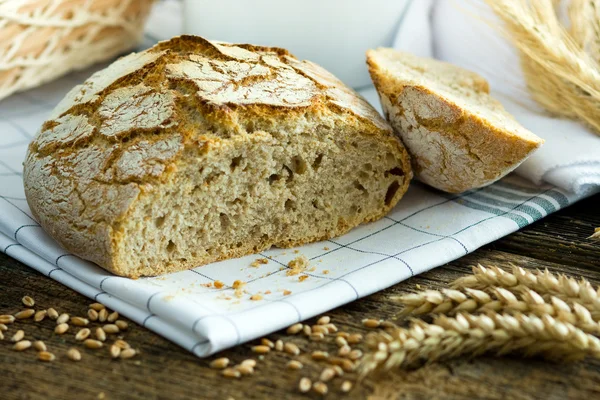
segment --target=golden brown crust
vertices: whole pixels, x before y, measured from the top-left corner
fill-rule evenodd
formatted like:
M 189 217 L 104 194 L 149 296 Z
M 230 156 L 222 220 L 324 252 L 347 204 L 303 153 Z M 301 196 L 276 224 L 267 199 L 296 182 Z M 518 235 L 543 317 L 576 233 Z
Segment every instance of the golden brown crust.
M 68 250 L 117 274 L 134 275 L 116 261 L 118 244 L 124 239 L 119 228 L 134 203 L 151 192 L 151 188 L 170 180 L 177 172 L 187 148 L 199 153 L 212 151 L 231 139 L 256 132 L 285 130 L 294 132 L 297 122 L 308 114 L 360 128 L 362 132 L 391 140 L 391 128 L 363 99 L 317 65 L 296 59 L 284 49 L 215 43 L 197 37 L 183 36 L 159 44 L 149 50 L 122 58 L 73 89 L 56 108 L 31 145 L 24 166 L 25 191 L 30 207 L 46 231 Z M 210 259 L 189 259 L 190 266 L 249 253 L 257 250 L 240 248 Z M 400 144 L 393 144 L 406 167 L 407 178 L 392 206 L 406 190 L 410 176 L 409 158 Z M 181 263 L 177 266 L 152 266 L 154 272 L 167 272 L 187 267 Z M 354 221 L 334 234 L 340 234 L 362 221 Z M 306 238 L 307 242 L 321 238 Z M 145 269 L 139 275 L 152 272 Z
M 489 96 L 489 87 L 486 81 L 476 74 L 445 63 L 424 59 L 389 49 L 369 50 L 367 57 L 370 73 L 377 89 L 387 118 L 402 139 L 410 154 L 416 176 L 425 183 L 447 192 L 458 193 L 490 184 L 513 170 L 544 142 L 519 125 L 504 109 L 501 104 Z

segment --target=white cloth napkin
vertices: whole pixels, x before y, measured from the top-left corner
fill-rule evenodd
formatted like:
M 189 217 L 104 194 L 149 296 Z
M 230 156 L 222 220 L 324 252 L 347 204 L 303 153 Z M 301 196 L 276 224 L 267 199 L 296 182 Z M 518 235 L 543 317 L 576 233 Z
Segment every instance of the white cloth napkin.
M 538 185 L 513 175 L 493 185 L 457 196 L 447 195 L 414 182 L 404 198 L 390 214 L 379 221 L 356 228 L 343 237 L 290 250 L 273 249 L 258 255 L 220 262 L 190 270 L 158 277 L 133 280 L 115 276 L 65 251 L 46 234 L 32 216 L 24 196 L 21 169 L 27 145 L 51 110 L 72 86 L 85 80 L 94 70 L 75 73 L 40 88 L 12 96 L 0 103 L 0 244 L 0 250 L 42 273 L 111 308 L 202 357 L 264 335 L 390 286 L 414 275 L 446 263 L 531 223 L 590 194 L 591 190 L 576 193 L 548 184 Z M 310 269 L 298 276 L 287 276 L 287 263 L 300 254 L 310 259 Z M 246 282 L 245 293 L 237 299 L 231 286 L 236 279 Z M 250 264 L 260 256 L 270 261 L 253 268 Z M 153 16 L 175 18 L 162 8 Z M 263 300 L 250 301 L 250 295 L 263 294 Z M 213 285 L 217 279 L 226 285 L 218 289 Z M 363 93 L 373 100 L 373 90 Z M 586 174 L 576 175 L 584 183 Z

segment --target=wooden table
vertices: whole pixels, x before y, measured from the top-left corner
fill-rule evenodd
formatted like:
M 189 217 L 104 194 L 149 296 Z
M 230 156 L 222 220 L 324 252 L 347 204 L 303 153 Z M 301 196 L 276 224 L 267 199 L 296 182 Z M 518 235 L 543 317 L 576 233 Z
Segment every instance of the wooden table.
M 125 339 L 141 352 L 136 359 L 115 361 L 111 359 L 106 349 L 92 350 L 82 349 L 83 359 L 79 362 L 69 361 L 65 355 L 66 349 L 76 344 L 72 334 L 61 336 L 53 334 L 54 321 L 33 322 L 29 320 L 17 324 L 30 338 L 43 339 L 58 358 L 52 363 L 37 362 L 33 349 L 22 352 L 13 351 L 9 339 L 16 329 L 15 324 L 5 333 L 6 339 L 0 342 L 0 399 L 175 399 L 182 398 L 205 399 L 223 399 L 270 398 L 274 399 L 317 398 L 316 394 L 302 395 L 295 389 L 301 375 L 317 376 L 323 366 L 307 359 L 303 371 L 286 371 L 285 364 L 291 356 L 281 353 L 270 353 L 258 366 L 254 375 L 237 380 L 226 379 L 208 367 L 208 360 L 201 360 L 159 336 L 132 323 Z M 392 318 L 401 308 L 389 300 L 389 296 L 414 291 L 417 284 L 424 288 L 442 287 L 459 276 L 469 272 L 469 266 L 476 263 L 506 266 L 511 262 L 530 268 L 544 268 L 585 277 L 597 285 L 600 281 L 600 243 L 586 239 L 600 223 L 600 195 L 596 195 L 458 260 L 406 281 L 387 290 L 339 308 L 328 313 L 339 328 L 347 331 L 367 333 L 360 322 L 364 317 Z M 344 398 L 429 399 L 435 398 L 456 399 L 489 398 L 531 399 L 600 398 L 600 360 L 590 360 L 575 364 L 559 365 L 537 360 L 483 357 L 475 360 L 462 359 L 427 366 L 414 371 L 393 373 L 364 381 Z M 24 295 L 32 295 L 40 307 L 52 307 L 72 315 L 84 315 L 90 300 L 4 255 L 0 254 L 0 313 L 14 313 L 22 308 L 21 299 Z M 238 362 L 253 355 L 246 344 L 221 353 Z M 295 336 L 292 340 L 307 352 L 326 346 Z M 329 398 L 341 397 L 339 378 L 330 385 Z M 278 338 L 291 339 L 283 331 L 269 336 L 273 340 Z

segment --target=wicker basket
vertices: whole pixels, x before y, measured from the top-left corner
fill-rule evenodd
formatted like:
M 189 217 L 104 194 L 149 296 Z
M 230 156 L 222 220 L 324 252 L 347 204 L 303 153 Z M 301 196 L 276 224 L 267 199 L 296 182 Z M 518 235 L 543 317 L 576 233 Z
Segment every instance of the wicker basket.
M 100 61 L 108 59 L 135 46 L 142 38 L 144 23 L 154 0 L 0 0 L 0 99 L 18 91 L 34 87 L 63 75 L 72 70 L 81 69 Z

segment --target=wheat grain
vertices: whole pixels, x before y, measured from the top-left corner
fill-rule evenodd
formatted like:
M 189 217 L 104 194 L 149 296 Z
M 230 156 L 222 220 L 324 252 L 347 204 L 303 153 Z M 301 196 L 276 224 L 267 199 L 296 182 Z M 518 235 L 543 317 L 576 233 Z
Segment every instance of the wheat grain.
M 81 354 L 78 350 L 74 348 L 70 348 L 67 352 L 67 356 L 70 360 L 75 361 L 80 361 L 82 357 L 81 358 Z
M 31 341 L 27 340 L 23 340 L 19 341 L 13 345 L 13 349 L 16 351 L 23 351 L 31 347 L 32 345 Z
M 86 339 L 90 336 L 91 332 L 90 329 L 86 328 L 82 328 L 84 329 L 81 329 L 76 333 L 75 338 L 78 341 L 82 341 Z
M 98 349 L 103 347 L 103 342 L 98 340 L 91 339 L 87 339 L 85 340 L 84 341 L 84 346 L 91 349 Z
M 325 367 L 327 368 L 324 368 L 319 377 L 319 379 L 323 382 L 327 382 L 333 379 L 336 375 L 336 373 L 334 369 L 330 367 Z
M 252 367 L 252 368 L 256 367 L 257 363 L 256 360 L 252 359 L 246 359 L 239 364 L 242 365 L 247 365 Z
M 224 377 L 233 378 L 235 378 L 236 379 L 241 377 L 241 372 L 233 368 L 225 368 L 221 373 Z
M 283 351 L 284 347 L 284 344 L 282 340 L 277 340 L 275 343 L 275 350 L 278 351 Z
M 31 317 L 35 314 L 35 310 L 33 309 L 27 309 L 16 313 L 15 316 L 15 318 L 20 320 L 25 319 L 27 319 Z
M 312 384 L 312 383 L 310 379 L 306 377 L 304 377 L 300 379 L 298 386 L 299 391 L 302 393 L 306 393 L 311 390 Z
M 261 344 L 267 346 L 271 349 L 273 349 L 275 348 L 275 344 L 270 340 L 267 338 L 262 338 L 261 340 Z
M 567 322 L 562 322 L 548 315 L 541 317 L 519 313 L 513 315 L 490 312 L 486 315 L 474 315 L 461 312 L 453 318 L 443 315 L 436 317 L 432 324 L 419 320 L 413 320 L 408 328 L 396 328 L 391 331 L 369 335 L 367 342 L 371 350 L 362 360 L 360 368 L 362 376 L 375 368 L 409 367 L 423 361 L 429 362 L 457 357 L 463 355 L 477 356 L 486 353 L 497 355 L 516 353 L 525 356 L 541 355 L 550 359 L 570 361 L 590 356 L 600 359 L 600 339 L 586 333 Z
M 38 351 L 47 351 L 47 347 L 43 341 L 37 340 L 39 341 L 34 341 L 33 344 L 34 349 Z
M 69 328 L 69 325 L 66 323 L 61 323 L 57 325 L 56 326 L 54 332 L 57 334 L 61 335 L 67 332 Z
M 283 349 L 286 353 L 296 356 L 300 354 L 300 350 L 298 346 L 296 344 L 288 342 L 284 344 Z
M 8 329 L 8 328 L 5 324 L 1 323 L 0 324 L 0 332 L 5 331 L 9 330 Z
M 48 308 L 47 311 L 47 315 L 50 319 L 55 320 L 57 319 L 59 315 L 57 311 L 53 308 Z
M 331 319 L 329 316 L 323 316 L 319 318 L 317 322 L 318 325 L 325 325 L 330 323 Z
M 323 382 L 315 382 L 313 385 L 313 391 L 320 395 L 324 396 L 325 395 L 328 393 L 328 386 Z
M 14 323 L 15 319 L 15 317 L 11 315 L 0 315 L 0 323 L 6 325 Z
M 51 362 L 55 360 L 55 355 L 52 353 L 46 351 L 42 351 L 38 353 L 38 359 L 41 361 L 47 362 Z
M 521 64 L 529 90 L 533 98 L 546 109 L 554 114 L 570 118 L 576 118 L 585 122 L 600 134 L 600 65 L 569 33 L 561 24 L 550 1 L 508 0 L 486 0 L 486 2 L 503 22 L 505 33 L 520 52 Z M 586 23 L 587 19 L 579 23 Z
M 296 360 L 290 360 L 287 364 L 288 369 L 293 370 L 298 370 L 303 368 L 303 364 L 300 362 Z
M 111 313 L 107 316 L 107 321 L 112 323 L 119 319 L 119 313 L 116 311 L 115 311 Z
M 209 367 L 215 369 L 224 369 L 228 366 L 230 361 L 229 359 L 225 357 L 221 357 L 214 360 L 210 362 Z
M 105 324 L 102 328 L 105 333 L 110 334 L 114 334 L 119 332 L 120 330 L 118 326 L 114 324 Z
M 24 296 L 22 299 L 22 303 L 27 307 L 33 307 L 35 304 L 35 302 L 33 298 L 29 296 Z
M 600 227 L 597 228 L 596 227 L 594 233 L 588 238 L 595 239 L 600 239 Z
M 65 313 L 63 313 L 56 319 L 56 323 L 57 325 L 61 324 L 66 323 L 68 322 L 70 318 L 69 314 Z
M 120 331 L 123 331 L 128 329 L 128 324 L 126 321 L 120 320 L 118 320 L 113 323 L 118 327 Z
M 256 345 L 251 348 L 252 351 L 259 354 L 264 354 L 269 352 L 271 348 L 265 345 Z
M 73 317 L 70 319 L 70 323 L 76 326 L 86 326 L 89 324 L 89 320 L 85 318 L 79 317 Z
M 341 385 L 340 390 L 345 393 L 346 393 L 350 392 L 353 386 L 352 382 L 348 380 L 345 380 Z
M 34 321 L 36 322 L 40 322 L 44 320 L 47 314 L 47 310 L 39 310 L 41 311 L 37 311 L 34 315 Z
M 288 327 L 286 331 L 288 335 L 293 335 L 299 333 L 303 328 L 303 324 L 299 323 L 297 323 L 293 325 L 289 327 Z
M 98 319 L 98 312 L 95 310 L 90 308 L 87 312 L 88 319 L 91 321 L 97 321 Z
M 98 340 L 102 342 L 106 341 L 106 332 L 101 327 L 97 327 L 95 331 L 95 335 L 97 339 Z
M 110 346 L 109 351 L 110 354 L 113 359 L 119 358 L 120 354 L 121 354 L 122 348 L 118 346 L 115 344 L 114 344 Z
M 103 309 L 105 309 L 105 306 L 103 304 L 99 303 L 93 303 L 89 305 L 89 308 L 94 310 L 98 312 L 99 312 Z
M 329 356 L 328 352 L 317 350 L 319 351 L 313 351 L 311 355 L 312 359 L 315 360 L 325 360 L 330 357 Z
M 119 357 L 122 359 L 129 359 L 137 355 L 137 351 L 136 350 L 132 348 L 127 348 L 129 349 L 123 349 L 121 352 Z
M 24 337 L 24 332 L 23 330 L 19 330 L 11 337 L 11 341 L 13 342 L 17 342 L 21 341 Z

